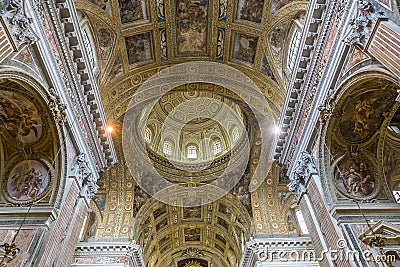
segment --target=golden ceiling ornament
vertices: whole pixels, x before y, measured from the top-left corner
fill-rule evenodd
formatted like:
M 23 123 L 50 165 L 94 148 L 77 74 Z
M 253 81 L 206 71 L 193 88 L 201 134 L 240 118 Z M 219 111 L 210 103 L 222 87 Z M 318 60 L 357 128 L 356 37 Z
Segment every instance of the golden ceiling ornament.
M 194 260 L 191 261 L 187 263 L 186 264 L 184 267 L 202 267 L 200 263 Z

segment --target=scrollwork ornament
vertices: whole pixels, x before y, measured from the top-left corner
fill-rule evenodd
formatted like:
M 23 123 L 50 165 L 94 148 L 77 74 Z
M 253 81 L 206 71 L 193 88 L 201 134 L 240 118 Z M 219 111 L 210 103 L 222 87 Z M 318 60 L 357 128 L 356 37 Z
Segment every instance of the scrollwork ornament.
M 182 254 L 181 256 L 184 257 L 200 257 L 204 256 L 204 255 L 203 251 L 197 248 L 187 248 Z
M 90 199 L 93 198 L 98 189 L 97 180 L 91 169 L 89 165 L 89 162 L 87 158 L 85 153 L 81 153 L 75 157 L 72 168 L 71 169 L 71 176 L 75 176 L 77 178 L 78 182 L 81 187 L 81 195 L 85 197 Z
M 329 95 L 328 96 L 325 100 L 323 105 L 319 106 L 318 109 L 320 112 L 320 120 L 322 123 L 326 123 L 330 118 L 332 115 L 335 103 L 333 96 Z
M 316 168 L 311 155 L 309 152 L 305 151 L 301 153 L 301 156 L 297 163 L 297 165 L 294 170 L 293 175 L 290 175 L 290 179 L 291 181 L 288 185 L 289 191 L 295 195 L 298 199 L 300 198 L 302 194 L 306 192 L 306 185 L 309 178 L 311 174 L 316 174 L 317 172 Z

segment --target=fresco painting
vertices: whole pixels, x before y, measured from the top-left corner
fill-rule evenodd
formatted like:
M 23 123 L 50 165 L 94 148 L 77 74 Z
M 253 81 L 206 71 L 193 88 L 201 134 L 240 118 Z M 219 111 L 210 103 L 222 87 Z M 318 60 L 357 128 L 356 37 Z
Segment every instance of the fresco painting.
M 261 23 L 263 10 L 264 6 L 264 0 L 240 0 L 238 4 L 238 19 L 244 20 L 257 23 Z
M 338 190 L 347 196 L 352 197 L 361 198 L 366 197 L 370 195 L 375 191 L 376 187 L 376 178 L 370 164 L 365 159 L 355 158 L 346 157 L 345 159 L 341 160 L 335 168 L 335 180 Z
M 19 141 L 23 143 L 32 143 L 36 141 L 41 137 L 42 133 L 42 120 L 35 105 L 26 98 L 19 94 L 6 91 L 0 91 L 0 122 L 5 128 L 8 133 Z
M 122 24 L 134 22 L 142 20 L 147 19 L 147 16 L 145 7 L 145 3 L 141 0 L 119 0 L 121 22 Z
M 176 16 L 177 20 L 176 31 L 177 53 L 180 54 L 194 53 L 199 54 L 204 54 L 207 52 L 208 16 L 208 0 L 176 0 Z
M 24 160 L 16 165 L 11 171 L 8 176 L 7 185 L 7 191 L 10 197 L 15 200 L 20 201 L 25 201 L 37 198 L 41 194 L 43 193 L 46 188 L 49 184 L 50 179 L 50 175 L 47 167 L 42 163 L 38 161 L 34 160 Z
M 136 35 L 131 36 L 125 38 L 128 57 L 128 61 L 129 65 L 139 66 L 153 61 L 152 45 L 151 38 L 151 32 L 146 32 Z
M 240 33 L 236 33 L 234 36 L 233 53 L 233 59 L 241 62 L 251 67 L 254 63 L 257 49 L 258 41 L 258 37 L 255 37 L 248 35 Z

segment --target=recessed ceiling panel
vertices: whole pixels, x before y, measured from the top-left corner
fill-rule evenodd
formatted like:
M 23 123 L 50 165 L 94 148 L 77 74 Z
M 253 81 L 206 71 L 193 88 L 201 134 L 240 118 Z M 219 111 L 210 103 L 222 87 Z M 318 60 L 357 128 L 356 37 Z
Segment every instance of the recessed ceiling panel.
M 120 10 L 121 23 L 123 24 L 141 21 L 142 20 L 147 20 L 148 16 L 147 18 L 146 4 L 144 0 L 140 1 L 141 0 L 119 0 Z
M 239 0 L 238 2 L 237 15 L 237 19 L 248 21 L 250 22 L 261 23 L 264 5 L 264 0 Z
M 242 33 L 237 32 L 233 34 L 233 47 L 232 56 L 231 60 L 238 63 L 245 65 L 249 67 L 253 67 L 257 50 L 258 41 L 258 37 L 253 36 Z
M 131 36 L 125 38 L 127 54 L 128 54 L 128 59 L 129 67 L 134 68 L 146 64 L 154 62 L 154 59 L 152 35 L 151 32 L 146 32 Z

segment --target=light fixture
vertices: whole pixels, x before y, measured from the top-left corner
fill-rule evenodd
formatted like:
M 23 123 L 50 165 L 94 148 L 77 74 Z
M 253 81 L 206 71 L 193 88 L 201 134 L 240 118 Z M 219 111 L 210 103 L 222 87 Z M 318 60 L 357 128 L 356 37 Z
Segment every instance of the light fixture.
M 107 126 L 106 130 L 107 132 L 107 133 L 111 134 L 113 131 L 114 130 L 112 126 Z
M 16 258 L 18 253 L 20 252 L 20 248 L 15 244 L 16 237 L 17 237 L 29 213 L 33 204 L 33 202 L 32 202 L 29 207 L 27 212 L 15 234 L 11 242 L 11 244 L 7 243 L 0 244 L 0 248 L 3 248 L 4 250 L 3 258 L 0 262 L 0 267 L 6 267 L 8 262 L 9 262 Z
M 281 130 L 279 126 L 277 125 L 275 125 L 274 128 L 274 134 L 278 135 L 279 134 L 281 133 Z

